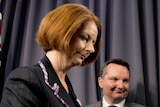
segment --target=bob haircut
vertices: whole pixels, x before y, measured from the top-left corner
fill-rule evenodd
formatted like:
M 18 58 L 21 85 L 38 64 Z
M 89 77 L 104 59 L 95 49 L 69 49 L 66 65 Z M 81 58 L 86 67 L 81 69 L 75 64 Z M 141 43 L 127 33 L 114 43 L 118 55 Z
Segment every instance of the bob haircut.
M 83 25 L 84 24 L 89 21 L 94 21 L 97 27 L 98 31 L 97 39 L 95 45 L 94 44 L 95 52 L 90 54 L 91 55 L 82 62 L 82 66 L 85 66 L 96 60 L 99 54 L 100 49 L 101 45 L 101 25 L 99 20 L 97 16 L 93 13 L 86 7 L 80 4 L 69 3 L 71 4 L 66 4 L 62 5 L 51 11 L 46 15 L 44 17 L 41 22 L 38 30 L 36 36 L 36 40 L 37 42 L 45 52 L 52 50 L 57 50 L 61 52 L 68 53 L 68 49 L 69 51 L 71 47 L 70 44 L 73 37 Z

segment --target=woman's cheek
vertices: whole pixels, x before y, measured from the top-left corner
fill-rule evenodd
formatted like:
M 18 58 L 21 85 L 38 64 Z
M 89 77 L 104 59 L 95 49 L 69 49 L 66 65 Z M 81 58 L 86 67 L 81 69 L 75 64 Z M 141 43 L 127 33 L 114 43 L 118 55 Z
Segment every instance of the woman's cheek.
M 78 46 L 76 47 L 79 47 L 81 49 L 85 48 L 86 44 L 86 42 L 85 42 L 81 40 L 78 42 L 77 43 Z

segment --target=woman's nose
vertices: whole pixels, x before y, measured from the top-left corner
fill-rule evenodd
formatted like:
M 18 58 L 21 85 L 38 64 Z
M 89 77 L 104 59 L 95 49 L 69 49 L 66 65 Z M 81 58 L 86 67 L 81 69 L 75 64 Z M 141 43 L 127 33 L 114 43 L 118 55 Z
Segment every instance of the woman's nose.
M 88 51 L 90 52 L 88 53 L 94 53 L 95 51 L 94 46 L 95 45 L 91 42 L 87 44 L 86 49 Z

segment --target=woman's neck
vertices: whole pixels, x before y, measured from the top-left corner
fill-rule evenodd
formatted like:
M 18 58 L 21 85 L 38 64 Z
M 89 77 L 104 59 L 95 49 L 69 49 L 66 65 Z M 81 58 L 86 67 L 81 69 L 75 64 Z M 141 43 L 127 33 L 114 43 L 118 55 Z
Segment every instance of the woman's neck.
M 54 69 L 58 77 L 61 82 L 61 83 L 65 89 L 68 94 L 68 89 L 67 85 L 65 81 L 65 77 L 67 73 L 67 71 L 72 67 L 66 64 L 69 64 L 67 63 L 67 59 L 66 59 L 65 55 L 64 55 L 58 51 L 54 50 L 50 51 L 49 50 L 46 54 L 46 55 L 50 61 L 52 65 L 52 66 Z
M 59 78 L 63 78 L 63 80 L 67 72 L 72 66 L 68 64 L 70 63 L 67 62 L 66 56 L 67 55 L 63 54 L 56 50 L 50 50 L 52 51 L 48 51 L 46 54 L 46 55 L 50 61 L 52 65 L 52 66 L 59 77 Z

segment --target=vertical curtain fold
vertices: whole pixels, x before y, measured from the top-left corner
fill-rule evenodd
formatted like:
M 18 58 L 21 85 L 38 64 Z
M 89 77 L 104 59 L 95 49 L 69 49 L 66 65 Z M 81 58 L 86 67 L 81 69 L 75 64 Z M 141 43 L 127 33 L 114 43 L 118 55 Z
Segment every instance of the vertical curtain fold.
M 158 5 L 160 8 L 160 2 L 157 1 L 159 0 L 154 0 L 153 3 L 153 10 L 154 16 L 153 14 L 154 19 L 154 23 L 155 27 L 154 26 L 155 30 L 154 28 L 155 41 L 155 45 L 156 51 L 155 49 L 156 63 L 156 70 L 159 71 L 159 72 L 156 72 L 157 79 L 156 83 L 157 81 L 157 90 L 158 90 L 157 94 L 157 98 L 158 100 L 159 99 L 158 101 L 157 99 L 158 104 L 159 106 L 160 104 L 160 68 L 159 64 L 160 66 L 160 59 L 159 61 L 160 57 L 159 54 L 160 56 L 159 48 L 160 50 L 160 42 L 159 44 L 160 40 L 159 42 L 160 38 L 160 30 L 159 32 L 158 34 L 158 20 L 159 19 L 160 22 L 160 17 L 158 18 L 158 14 L 160 15 L 160 9 L 158 9 Z M 160 29 L 160 25 L 159 24 L 159 29 Z
M 1 73 L 0 78 L 0 88 L 1 92 L 2 92 L 5 75 L 5 68 L 7 61 L 7 59 L 9 48 L 10 43 L 11 39 L 12 27 L 13 23 L 13 19 L 15 11 L 16 5 L 16 0 L 14 1 L 3 1 L 2 8 L 2 19 L 3 17 L 2 22 L 3 20 L 2 25 L 2 57 L 1 70 L 0 75 Z M 0 92 L 0 97 L 2 96 Z M 13 18 L 10 18 L 11 17 Z
M 144 8 L 142 0 L 139 0 L 138 3 L 138 7 L 139 21 L 140 34 L 141 36 L 140 35 L 141 46 L 142 60 L 142 67 L 144 72 L 143 72 L 145 84 L 146 82 L 147 84 L 144 85 L 145 89 L 146 101 L 150 101 L 150 99 L 148 95 L 147 95 L 149 92 L 148 85 L 147 72 L 147 67 L 146 69 L 147 63 L 146 64 L 147 60 L 146 56 L 147 58 L 146 51 L 146 44 L 145 46 L 146 42 L 145 44 L 146 39 L 145 41 L 146 37 L 145 39 L 144 24 L 145 24 L 144 19 Z M 145 105 L 148 105 L 149 102 L 145 102 L 148 103 Z

